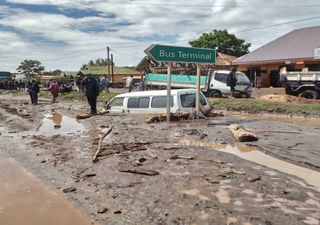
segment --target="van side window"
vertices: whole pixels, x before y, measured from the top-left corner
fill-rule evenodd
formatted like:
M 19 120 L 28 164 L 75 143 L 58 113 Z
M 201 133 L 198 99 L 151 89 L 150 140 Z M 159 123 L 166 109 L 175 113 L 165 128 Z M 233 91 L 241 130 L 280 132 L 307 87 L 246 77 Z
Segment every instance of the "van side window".
M 109 107 L 122 107 L 123 105 L 124 98 L 122 97 L 118 98 L 114 98 L 109 104 Z
M 227 83 L 227 80 L 228 74 L 222 73 L 216 73 L 214 79 L 223 83 Z
M 139 98 L 128 98 L 128 100 L 127 107 L 130 108 L 139 108 Z
M 149 103 L 150 99 L 149 97 L 143 97 L 139 98 L 139 108 L 148 108 L 149 107 Z
M 151 107 L 152 108 L 166 108 L 166 100 L 167 96 L 155 96 L 152 98 Z M 170 96 L 170 104 L 172 108 L 173 106 L 173 96 Z
M 193 93 L 191 94 L 184 94 L 180 95 L 180 98 L 182 107 L 187 107 L 185 108 L 191 107 L 195 107 L 196 95 L 197 94 Z M 203 96 L 203 95 L 200 94 L 200 102 L 202 105 L 206 105 L 206 102 Z
M 149 97 L 145 97 L 137 98 L 132 97 L 128 98 L 128 100 L 127 107 L 130 108 L 147 108 L 149 107 L 149 103 L 150 99 Z

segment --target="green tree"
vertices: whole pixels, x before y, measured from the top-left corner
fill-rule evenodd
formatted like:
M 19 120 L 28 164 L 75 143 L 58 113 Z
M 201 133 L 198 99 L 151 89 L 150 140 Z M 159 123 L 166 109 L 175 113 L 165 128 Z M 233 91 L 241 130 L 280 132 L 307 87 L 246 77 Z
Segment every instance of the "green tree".
M 89 66 L 107 66 L 108 64 L 108 59 L 100 58 L 96 59 L 95 61 L 91 60 L 86 64 L 83 64 L 80 69 L 83 70 L 84 70 Z M 110 65 L 111 65 L 111 61 L 109 60 L 110 61 Z M 114 66 L 114 63 L 113 64 Z
M 249 48 L 251 45 L 251 43 L 245 43 L 245 40 L 237 38 L 234 34 L 230 34 L 225 30 L 218 30 L 214 29 L 212 32 L 208 33 L 204 33 L 197 39 L 189 42 L 189 44 L 193 47 L 207 48 L 211 48 L 215 49 L 219 52 L 226 54 L 235 56 L 239 57 L 248 53 L 249 52 Z
M 17 71 L 21 73 L 24 73 L 27 78 L 32 78 L 36 75 L 42 74 L 40 73 L 45 70 L 44 66 L 41 66 L 41 62 L 40 62 L 36 60 L 30 60 L 26 59 L 18 66 Z

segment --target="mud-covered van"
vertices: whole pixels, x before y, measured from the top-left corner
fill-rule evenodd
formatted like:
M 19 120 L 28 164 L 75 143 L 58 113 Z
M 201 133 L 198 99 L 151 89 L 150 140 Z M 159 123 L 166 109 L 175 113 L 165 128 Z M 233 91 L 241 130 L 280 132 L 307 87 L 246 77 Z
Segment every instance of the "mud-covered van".
M 120 94 L 111 99 L 106 106 L 106 109 L 111 112 L 134 113 L 166 113 L 167 90 L 160 90 L 158 91 L 132 92 L 128 93 Z M 176 90 L 171 90 L 171 107 L 170 111 L 174 113 L 177 112 L 190 112 L 195 108 L 196 89 L 178 89 Z M 204 95 L 200 92 L 200 104 L 205 108 L 209 108 L 208 102 Z

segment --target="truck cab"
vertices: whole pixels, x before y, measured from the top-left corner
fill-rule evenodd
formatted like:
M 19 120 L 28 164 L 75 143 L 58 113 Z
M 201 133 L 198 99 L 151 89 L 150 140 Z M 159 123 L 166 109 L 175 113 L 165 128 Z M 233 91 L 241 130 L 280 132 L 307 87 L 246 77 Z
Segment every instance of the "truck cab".
M 227 84 L 227 81 L 230 71 L 226 70 L 217 70 L 213 71 L 209 71 L 204 89 L 204 91 L 208 97 L 228 97 L 230 94 L 230 88 Z M 244 73 L 240 72 L 236 72 L 237 84 L 235 87 L 234 97 L 241 97 L 250 98 L 252 90 L 251 83 L 248 77 Z

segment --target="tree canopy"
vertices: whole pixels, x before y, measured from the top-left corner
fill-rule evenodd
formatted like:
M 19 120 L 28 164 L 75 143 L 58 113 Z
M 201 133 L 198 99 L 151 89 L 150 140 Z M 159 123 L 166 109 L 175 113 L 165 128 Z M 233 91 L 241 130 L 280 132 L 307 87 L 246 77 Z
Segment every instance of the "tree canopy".
M 41 66 L 41 62 L 40 62 L 36 60 L 30 60 L 26 59 L 18 66 L 17 71 L 21 73 L 24 73 L 27 78 L 31 78 L 37 75 L 41 74 L 41 72 L 45 70 L 44 66 Z
M 249 52 L 249 48 L 251 45 L 251 43 L 245 43 L 245 40 L 237 38 L 234 34 L 229 34 L 227 30 L 218 30 L 214 29 L 212 32 L 208 33 L 204 33 L 197 39 L 189 42 L 189 43 L 192 47 L 209 48 L 215 49 L 219 52 L 226 54 L 235 56 L 239 57 L 248 53 Z
M 107 60 L 109 59 L 99 58 L 95 60 L 96 61 L 90 60 L 87 64 L 83 64 L 80 69 L 83 70 L 87 68 L 89 66 L 107 66 L 109 63 L 108 63 L 110 60 L 110 66 L 111 64 L 112 66 L 110 59 L 109 61 Z

